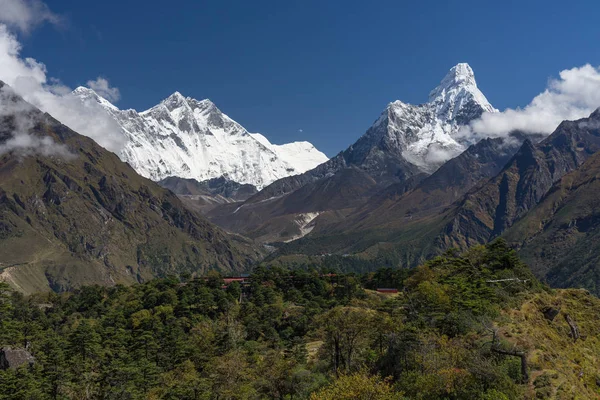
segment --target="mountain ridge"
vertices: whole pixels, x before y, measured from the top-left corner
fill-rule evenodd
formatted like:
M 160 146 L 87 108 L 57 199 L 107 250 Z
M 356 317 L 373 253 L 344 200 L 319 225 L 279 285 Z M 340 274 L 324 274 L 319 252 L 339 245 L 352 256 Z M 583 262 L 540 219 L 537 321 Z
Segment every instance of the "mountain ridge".
M 23 292 L 52 290 L 61 291 L 87 284 L 111 285 L 144 281 L 153 277 L 181 273 L 204 273 L 212 268 L 226 272 L 240 272 L 248 269 L 263 254 L 250 240 L 227 234 L 198 214 L 188 210 L 177 196 L 138 174 L 127 164 L 89 138 L 78 134 L 56 120 L 27 103 L 4 84 L 0 84 L 0 277 Z
M 254 232 L 261 231 L 260 238 L 288 240 L 292 237 L 298 238 L 298 234 L 286 235 L 280 226 L 289 226 L 282 218 L 294 221 L 303 214 L 344 211 L 337 216 L 346 215 L 354 209 L 363 205 L 373 195 L 392 185 L 401 185 L 406 190 L 411 189 L 423 178 L 443 164 L 444 159 L 428 160 L 434 154 L 445 153 L 444 158 L 459 154 L 477 139 L 476 135 L 464 135 L 460 128 L 483 113 L 496 111 L 477 87 L 472 69 L 465 63 L 452 67 L 438 86 L 432 91 L 428 102 L 417 106 L 397 101 L 390 103 L 373 124 L 355 143 L 326 162 L 302 174 L 283 178 L 264 188 L 242 204 L 217 207 L 208 214 L 212 221 L 225 228 L 254 237 Z M 268 225 L 273 223 L 273 234 L 268 236 L 261 233 L 269 230 Z M 318 226 L 324 215 L 320 215 L 313 222 Z
M 450 69 L 439 85 L 430 92 L 428 102 L 418 105 L 411 105 L 398 100 L 389 103 L 384 110 L 367 131 L 351 145 L 326 162 L 302 174 L 283 178 L 265 187 L 253 199 L 257 201 L 291 192 L 308 183 L 327 177 L 344 168 L 354 165 L 376 175 L 382 186 L 404 180 L 420 173 L 432 174 L 442 163 L 458 155 L 478 139 L 476 135 L 466 135 L 459 129 L 485 112 L 497 112 L 476 85 L 474 73 L 467 63 L 460 63 Z M 446 158 L 433 160 L 427 166 L 426 157 L 444 153 Z
M 600 150 L 600 135 L 593 125 L 600 120 L 600 114 L 597 110 L 588 117 L 573 121 L 563 121 L 552 134 L 536 145 L 529 140 L 525 141 L 517 153 L 501 172 L 477 192 L 468 194 L 462 203 L 456 210 L 449 225 L 448 245 L 463 248 L 468 245 L 485 241 L 501 234 L 536 205 L 562 176 L 577 169 L 593 154 Z M 472 232 L 465 238 L 463 232 Z M 469 228 L 477 225 L 477 229 Z
M 451 249 L 464 250 L 503 237 L 516 247 L 538 276 L 556 286 L 574 285 L 598 292 L 600 286 L 599 271 L 595 268 L 600 250 L 596 247 L 597 234 L 600 223 L 595 192 L 600 158 L 600 108 L 586 118 L 562 122 L 551 135 L 536 143 L 528 136 L 503 166 L 500 162 L 507 159 L 495 151 L 490 152 L 486 168 L 497 173 L 487 177 L 483 165 L 476 164 L 486 159 L 469 150 L 447 163 L 408 192 L 390 190 L 389 196 L 380 196 L 379 203 L 371 202 L 325 227 L 316 226 L 306 237 L 282 246 L 269 259 L 295 259 L 321 254 L 352 254 L 361 260 L 380 260 L 385 265 L 397 267 L 411 267 Z M 476 146 L 492 149 L 489 145 L 500 139 L 483 139 Z M 478 182 L 462 180 L 472 178 L 473 167 L 483 175 Z M 444 182 L 450 183 L 451 191 L 443 190 Z
M 142 175 L 156 181 L 172 176 L 195 179 L 199 181 L 222 177 L 243 184 L 251 184 L 260 188 L 279 178 L 306 171 L 327 160 L 326 156 L 308 142 L 297 142 L 281 145 L 272 144 L 263 135 L 249 132 L 242 126 L 225 114 L 209 99 L 197 100 L 175 92 L 155 106 L 141 112 L 132 109 L 121 110 L 89 88 L 79 87 L 72 92 L 85 105 L 107 114 L 116 121 L 127 141 L 119 156 Z

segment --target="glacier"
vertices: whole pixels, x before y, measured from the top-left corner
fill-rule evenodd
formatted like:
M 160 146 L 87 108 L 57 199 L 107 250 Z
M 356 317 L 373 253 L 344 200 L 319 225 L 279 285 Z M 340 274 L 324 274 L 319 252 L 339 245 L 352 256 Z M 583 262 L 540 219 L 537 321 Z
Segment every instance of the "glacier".
M 251 133 L 220 110 L 208 98 L 200 101 L 176 92 L 155 106 L 141 113 L 133 109 L 121 110 L 89 88 L 79 87 L 71 93 L 78 98 L 88 107 L 95 107 L 115 120 L 127 142 L 118 155 L 124 161 L 129 163 L 140 175 L 156 181 L 172 176 L 195 179 L 199 181 L 222 177 L 243 184 L 251 184 L 260 189 L 278 179 L 307 171 L 328 160 L 327 156 L 315 148 L 311 143 L 303 141 L 280 145 L 270 143 L 266 137 L 258 133 Z

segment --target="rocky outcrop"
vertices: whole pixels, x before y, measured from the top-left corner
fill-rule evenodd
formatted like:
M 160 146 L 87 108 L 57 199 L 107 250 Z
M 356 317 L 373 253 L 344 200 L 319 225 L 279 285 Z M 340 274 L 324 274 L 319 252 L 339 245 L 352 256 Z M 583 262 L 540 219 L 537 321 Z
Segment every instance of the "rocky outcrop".
M 544 318 L 551 322 L 553 321 L 560 312 L 560 308 L 551 307 L 547 307 L 542 310 L 544 317 Z
M 464 248 L 477 243 L 484 243 L 501 234 L 539 203 L 557 181 L 566 174 L 580 167 L 589 157 L 600 149 L 600 135 L 597 127 L 600 122 L 600 109 L 587 118 L 575 121 L 565 121 L 547 138 L 537 145 L 527 139 L 520 149 L 499 174 L 482 187 L 466 195 L 460 204 L 449 215 L 450 221 L 441 239 L 445 246 Z
M 0 350 L 0 370 L 12 369 L 16 369 L 23 366 L 27 367 L 32 366 L 35 362 L 35 358 L 31 355 L 29 351 L 23 348 L 2 347 Z

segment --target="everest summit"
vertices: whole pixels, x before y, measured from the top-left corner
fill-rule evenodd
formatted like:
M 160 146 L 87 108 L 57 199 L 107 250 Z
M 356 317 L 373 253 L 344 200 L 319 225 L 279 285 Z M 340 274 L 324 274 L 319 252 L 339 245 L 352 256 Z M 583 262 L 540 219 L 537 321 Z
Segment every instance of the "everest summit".
M 327 157 L 308 142 L 297 142 L 281 145 L 272 144 L 261 134 L 248 132 L 245 128 L 222 112 L 208 99 L 199 101 L 176 92 L 157 105 L 143 112 L 132 110 L 121 110 L 89 88 L 79 87 L 72 93 L 89 107 L 99 107 L 115 120 L 127 142 L 119 155 L 122 160 L 127 162 L 141 175 L 156 181 L 172 176 L 195 179 L 199 181 L 222 177 L 243 184 L 252 184 L 259 189 L 278 179 L 307 171 L 326 161 Z

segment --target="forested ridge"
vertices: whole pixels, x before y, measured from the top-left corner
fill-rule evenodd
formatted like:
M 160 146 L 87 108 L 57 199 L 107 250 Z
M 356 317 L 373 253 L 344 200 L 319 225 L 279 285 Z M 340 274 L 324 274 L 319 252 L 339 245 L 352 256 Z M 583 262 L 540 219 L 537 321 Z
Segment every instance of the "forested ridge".
M 412 270 L 384 269 L 366 274 L 344 274 L 309 268 L 305 270 L 258 266 L 243 287 L 236 281 L 226 286 L 217 274 L 202 278 L 164 278 L 130 286 L 89 286 L 70 293 L 53 293 L 25 296 L 0 283 L 0 347 L 27 348 L 35 358 L 34 365 L 0 370 L 0 399 L 401 399 L 451 399 L 600 398 L 599 328 L 594 320 L 600 310 L 600 301 L 583 290 L 554 291 L 537 281 L 512 250 L 501 240 L 458 254 L 452 250 Z M 399 294 L 380 294 L 374 288 L 399 288 Z M 568 319 L 579 329 L 575 338 Z M 546 316 L 548 310 L 556 310 L 553 320 Z

